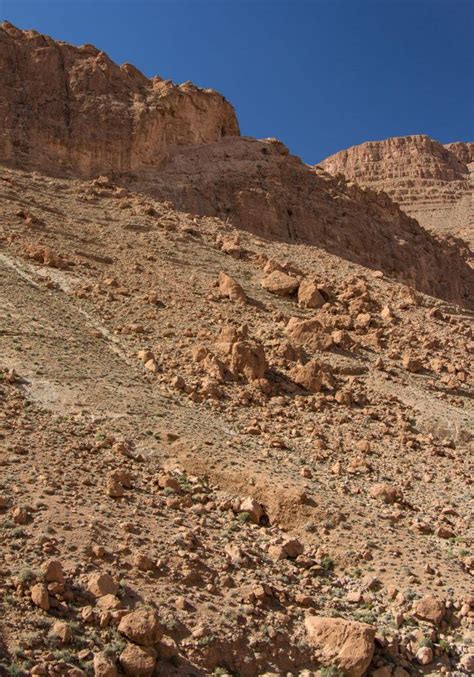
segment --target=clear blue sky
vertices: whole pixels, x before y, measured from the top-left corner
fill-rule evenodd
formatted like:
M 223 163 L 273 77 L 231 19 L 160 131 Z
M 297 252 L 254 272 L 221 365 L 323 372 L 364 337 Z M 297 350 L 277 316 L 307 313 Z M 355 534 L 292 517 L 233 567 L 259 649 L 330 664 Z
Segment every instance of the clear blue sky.
M 7 19 L 21 28 L 32 28 L 75 44 L 91 43 L 107 52 L 118 63 L 131 62 L 149 76 L 156 74 L 180 82 L 187 80 L 221 91 L 235 105 L 243 134 L 259 137 L 277 136 L 307 162 L 314 163 L 343 148 L 368 140 L 423 132 L 443 142 L 474 139 L 474 0 L 0 0 L 0 20 Z

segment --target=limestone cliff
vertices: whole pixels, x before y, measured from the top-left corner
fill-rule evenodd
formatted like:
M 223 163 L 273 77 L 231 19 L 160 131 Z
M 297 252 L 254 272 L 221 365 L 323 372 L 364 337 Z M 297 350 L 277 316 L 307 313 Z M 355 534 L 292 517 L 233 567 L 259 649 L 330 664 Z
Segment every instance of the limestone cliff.
M 184 144 L 204 143 L 240 133 L 233 107 L 218 93 L 212 90 L 202 90 L 188 82 L 177 86 L 158 77 L 149 79 L 129 64 L 117 65 L 103 52 L 90 45 L 78 47 L 54 40 L 35 31 L 20 31 L 7 22 L 0 26 L 0 80 L 1 84 L 0 111 L 0 160 L 14 166 L 33 168 L 52 173 L 70 173 L 85 177 L 114 170 L 127 171 L 141 167 L 158 165 L 174 147 Z

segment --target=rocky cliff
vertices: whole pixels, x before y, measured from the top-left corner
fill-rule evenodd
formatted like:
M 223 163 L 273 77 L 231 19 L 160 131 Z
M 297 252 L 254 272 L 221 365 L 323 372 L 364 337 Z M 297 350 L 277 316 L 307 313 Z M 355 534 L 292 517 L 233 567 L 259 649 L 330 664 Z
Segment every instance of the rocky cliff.
M 390 138 L 384 141 L 368 142 L 339 152 L 322 162 L 321 166 L 332 174 L 340 173 L 362 185 L 385 191 L 409 214 L 415 217 L 423 226 L 441 234 L 461 237 L 473 245 L 474 239 L 474 219 L 472 207 L 472 175 L 474 168 L 474 143 L 459 142 L 443 145 L 425 135 Z
M 210 89 L 202 90 L 188 82 L 177 86 L 170 81 L 157 77 L 149 79 L 129 64 L 117 65 L 103 52 L 90 45 L 78 47 L 54 40 L 35 31 L 20 31 L 7 22 L 0 26 L 0 79 L 2 90 L 0 101 L 0 158 L 2 162 L 25 168 L 33 168 L 52 173 L 71 173 L 86 177 L 102 172 L 117 170 L 123 171 L 159 164 L 173 147 L 184 144 L 204 143 L 240 133 L 233 107 L 218 93 Z

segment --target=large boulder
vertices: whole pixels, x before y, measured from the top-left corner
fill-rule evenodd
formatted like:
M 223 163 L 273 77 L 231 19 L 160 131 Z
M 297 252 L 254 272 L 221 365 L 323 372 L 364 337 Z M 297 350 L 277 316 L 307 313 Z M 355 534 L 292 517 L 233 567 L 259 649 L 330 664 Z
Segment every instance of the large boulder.
M 374 652 L 375 628 L 363 623 L 336 618 L 311 616 L 306 618 L 305 623 L 309 645 L 313 646 L 315 659 L 325 666 L 334 666 L 343 671 L 346 677 L 361 677 L 367 670 L 371 662 Z
M 119 632 L 133 642 L 145 646 L 152 646 L 160 640 L 163 634 L 163 629 L 154 611 L 138 609 L 124 616 L 120 621 L 118 628 Z

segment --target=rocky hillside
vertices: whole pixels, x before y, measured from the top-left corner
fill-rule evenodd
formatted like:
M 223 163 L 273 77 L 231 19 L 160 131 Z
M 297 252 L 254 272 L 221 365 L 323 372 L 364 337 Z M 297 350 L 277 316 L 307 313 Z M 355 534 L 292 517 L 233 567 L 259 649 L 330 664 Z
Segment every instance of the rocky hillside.
M 267 238 L 276 238 L 284 241 L 314 244 L 333 254 L 376 270 L 380 269 L 390 276 L 432 295 L 469 305 L 474 297 L 474 274 L 456 247 L 437 240 L 420 226 L 417 221 L 409 217 L 388 197 L 346 181 L 343 177 L 334 178 L 324 171 L 312 169 L 290 154 L 284 145 L 273 139 L 261 141 L 249 138 L 233 137 L 211 144 L 180 148 L 158 172 L 138 173 L 133 181 L 126 184 L 162 199 L 169 199 L 179 209 L 203 215 L 214 215 L 229 220 L 235 225 Z
M 54 174 L 71 172 L 76 175 L 89 176 L 102 172 L 158 165 L 175 145 L 204 143 L 240 133 L 233 108 L 221 95 L 212 90 L 201 90 L 189 82 L 178 86 L 157 76 L 149 80 L 131 64 L 117 65 L 103 52 L 90 45 L 79 47 L 56 41 L 35 31 L 22 31 L 7 23 L 0 26 L 0 81 L 3 89 L 0 104 L 0 158 L 15 166 L 37 169 Z
M 365 143 L 337 153 L 319 164 L 332 175 L 340 173 L 363 186 L 368 186 L 376 190 L 383 190 L 409 214 L 416 218 L 424 227 L 438 233 L 462 238 L 472 245 L 474 244 L 474 220 L 473 197 L 474 143 L 452 143 L 444 146 L 424 134 Z
M 474 671 L 472 449 L 474 425 L 472 275 L 458 246 L 438 241 L 387 196 L 304 164 L 277 141 L 241 138 L 232 108 L 215 92 L 145 78 L 130 66 L 117 66 L 92 46 L 77 48 L 4 24 L 1 30 L 0 173 L 0 677 L 357 677 L 466 676 Z M 457 145 L 452 151 L 462 163 L 467 150 Z
M 468 675 L 473 669 L 474 572 L 472 494 L 472 315 L 312 245 L 266 240 L 214 217 L 198 217 L 172 209 L 170 203 L 124 187 L 105 177 L 87 182 L 0 169 L 0 674 L 72 677 L 203 676 L 400 677 L 425 674 Z

